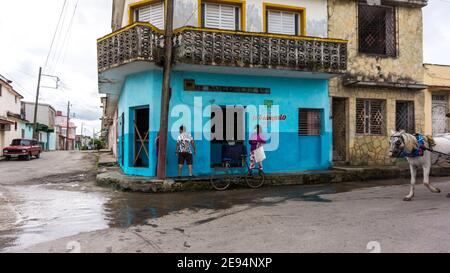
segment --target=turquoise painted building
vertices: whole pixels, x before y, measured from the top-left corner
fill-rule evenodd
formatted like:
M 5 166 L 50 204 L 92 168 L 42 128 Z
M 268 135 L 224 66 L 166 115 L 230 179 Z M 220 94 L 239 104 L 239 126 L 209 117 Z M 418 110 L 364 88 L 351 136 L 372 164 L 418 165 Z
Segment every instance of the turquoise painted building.
M 53 129 L 49 129 L 46 125 L 38 124 L 39 133 L 39 142 L 42 148 L 47 151 L 52 151 L 56 150 L 56 135 Z M 20 122 L 20 128 L 22 132 L 22 138 L 29 139 L 33 139 L 33 124 L 31 123 L 22 122 L 21 124 Z
M 196 142 L 197 154 L 194 158 L 194 176 L 207 176 L 223 163 L 224 151 L 231 147 L 243 146 L 249 151 L 249 139 L 257 124 L 262 125 L 265 137 L 269 142 L 265 145 L 267 158 L 263 165 L 266 173 L 280 173 L 313 170 L 324 170 L 330 168 L 332 159 L 332 130 L 328 89 L 330 79 L 345 73 L 347 69 L 347 41 L 327 38 L 327 1 L 306 1 L 302 7 L 294 0 L 290 6 L 269 5 L 256 1 L 237 1 L 225 4 L 203 1 L 177 0 L 175 6 L 175 33 L 173 39 L 173 65 L 169 111 L 169 138 L 167 152 L 167 176 L 177 176 L 176 140 L 180 125 L 185 126 Z M 98 40 L 99 91 L 106 96 L 102 120 L 109 139 L 118 140 L 108 144 L 117 146 L 118 162 L 126 174 L 152 177 L 156 175 L 157 156 L 155 142 L 160 126 L 161 97 L 165 39 L 164 32 L 156 27 L 164 26 L 164 16 L 155 16 L 164 11 L 164 4 L 144 1 L 126 6 L 126 11 L 113 14 L 113 33 Z M 181 7 L 192 4 L 199 13 L 195 15 L 184 11 Z M 116 25 L 128 21 L 131 25 Z M 305 36 L 307 32 L 319 37 Z M 265 17 L 261 14 L 258 10 L 265 10 Z M 121 7 L 116 0 L 117 10 Z M 124 18 L 130 15 L 134 18 Z
M 323 79 L 288 78 L 260 76 L 251 76 L 175 71 L 172 76 L 172 93 L 170 109 L 190 109 L 191 117 L 183 117 L 172 111 L 169 120 L 170 129 L 168 148 L 168 176 L 177 176 L 177 159 L 175 154 L 176 138 L 179 126 L 183 124 L 196 140 L 197 154 L 194 158 L 194 175 L 210 175 L 215 165 L 221 162 L 221 146 L 230 144 L 208 140 L 208 124 L 212 121 L 204 111 L 214 111 L 208 109 L 210 105 L 234 107 L 253 105 L 265 108 L 268 101 L 279 109 L 276 115 L 279 128 L 276 132 L 270 132 L 272 121 L 263 126 L 266 138 L 278 138 L 278 148 L 267 153 L 267 159 L 264 163 L 266 172 L 270 173 L 328 169 L 331 165 L 331 153 L 332 137 L 328 91 L 328 81 Z M 155 141 L 159 128 L 162 81 L 162 72 L 158 70 L 151 70 L 127 76 L 118 101 L 119 124 L 119 141 L 118 150 L 119 162 L 125 173 L 134 175 L 155 176 L 157 158 Z M 199 85 L 223 87 L 229 85 L 250 88 L 265 88 L 271 91 L 268 94 L 191 91 L 185 89 L 185 83 L 187 79 Z M 244 138 L 235 139 L 233 136 L 229 141 L 243 142 L 249 150 L 248 140 L 254 126 L 249 125 L 263 124 L 265 119 L 255 121 L 255 116 L 269 116 L 271 108 L 267 108 L 266 112 L 255 114 L 247 113 L 243 115 Z M 145 114 L 149 134 L 145 142 L 149 155 L 149 159 L 143 151 L 139 156 L 145 159 L 136 161 L 141 143 L 134 124 L 139 123 L 142 118 L 141 114 Z M 306 120 L 315 118 L 315 132 L 301 134 L 300 118 Z M 196 99 L 202 101 L 202 109 L 194 109 Z M 136 166 L 137 161 L 145 161 L 144 167 Z M 195 127 L 196 122 L 201 124 Z

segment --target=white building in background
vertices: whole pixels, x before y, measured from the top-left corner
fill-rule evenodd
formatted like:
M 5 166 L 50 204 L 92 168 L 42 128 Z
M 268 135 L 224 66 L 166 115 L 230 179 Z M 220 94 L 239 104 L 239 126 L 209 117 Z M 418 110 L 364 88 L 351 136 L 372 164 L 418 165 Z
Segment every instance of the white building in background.
M 26 122 L 21 114 L 21 100 L 24 97 L 14 90 L 11 84 L 13 82 L 4 77 L 5 76 L 0 75 L 0 156 L 2 156 L 3 148 L 9 146 L 13 139 L 21 138 L 24 137 L 24 125 Z

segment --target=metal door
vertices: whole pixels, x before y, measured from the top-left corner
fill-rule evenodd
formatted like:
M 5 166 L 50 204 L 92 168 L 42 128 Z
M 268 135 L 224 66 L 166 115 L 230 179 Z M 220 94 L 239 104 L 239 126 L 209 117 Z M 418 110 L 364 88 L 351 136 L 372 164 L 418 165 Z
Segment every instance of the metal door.
M 448 130 L 448 122 L 446 116 L 448 112 L 448 95 L 446 94 L 437 94 L 432 96 L 432 117 L 433 135 L 436 135 L 446 133 Z
M 341 98 L 332 98 L 332 105 L 333 139 L 333 160 L 336 162 L 342 162 L 346 161 L 347 149 L 347 136 L 346 138 L 347 124 L 346 109 L 347 99 Z

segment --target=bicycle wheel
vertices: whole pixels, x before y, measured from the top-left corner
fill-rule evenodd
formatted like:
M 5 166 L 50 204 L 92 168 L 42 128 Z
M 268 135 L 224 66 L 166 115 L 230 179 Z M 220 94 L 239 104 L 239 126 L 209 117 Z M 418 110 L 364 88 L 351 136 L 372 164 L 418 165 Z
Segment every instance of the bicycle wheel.
M 256 170 L 257 175 L 256 173 L 255 175 L 255 170 L 252 170 L 245 176 L 245 180 L 248 186 L 253 189 L 257 189 L 262 187 L 264 185 L 265 181 L 265 175 L 263 171 L 261 170 Z
M 225 170 L 224 168 L 224 174 L 216 178 L 213 177 L 212 176 L 210 181 L 213 188 L 218 191 L 224 191 L 228 189 L 233 182 L 234 180 L 233 175 L 232 177 L 230 168 L 226 168 Z

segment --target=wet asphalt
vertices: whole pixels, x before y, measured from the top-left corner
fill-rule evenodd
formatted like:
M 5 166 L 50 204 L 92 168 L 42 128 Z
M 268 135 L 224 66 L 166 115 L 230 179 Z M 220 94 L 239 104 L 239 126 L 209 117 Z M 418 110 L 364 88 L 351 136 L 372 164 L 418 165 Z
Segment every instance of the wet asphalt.
M 165 194 L 148 194 L 119 192 L 109 188 L 103 188 L 95 186 L 95 154 L 67 152 L 55 152 L 42 155 L 42 161 L 36 160 L 28 162 L 0 162 L 0 173 L 11 173 L 11 168 L 19 168 L 27 171 L 17 172 L 9 179 L 4 177 L 0 179 L 0 212 L 0 251 L 12 251 L 29 247 L 33 245 L 83 233 L 110 228 L 126 228 L 145 224 L 148 220 L 157 219 L 175 212 L 188 210 L 194 212 L 205 209 L 219 211 L 228 209 L 234 206 L 244 205 L 252 207 L 273 206 L 288 201 L 323 203 L 331 203 L 330 195 L 366 188 L 405 184 L 409 182 L 405 179 L 312 186 L 297 186 L 266 188 L 255 190 L 239 188 L 224 192 L 189 192 Z M 51 167 L 43 169 L 43 165 Z

